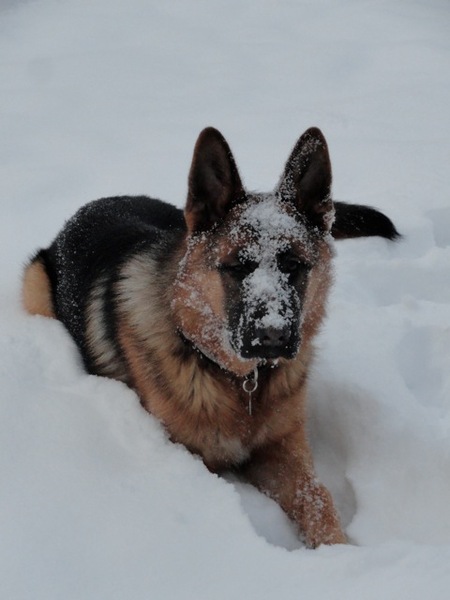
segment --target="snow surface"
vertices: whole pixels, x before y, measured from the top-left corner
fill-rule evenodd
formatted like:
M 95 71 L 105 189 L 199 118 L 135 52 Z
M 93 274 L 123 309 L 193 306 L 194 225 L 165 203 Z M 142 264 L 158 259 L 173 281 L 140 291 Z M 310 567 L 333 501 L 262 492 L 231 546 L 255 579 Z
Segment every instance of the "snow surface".
M 440 599 L 448 596 L 450 584 L 450 201 L 447 182 L 450 162 L 450 6 L 446 0 L 366 0 L 244 1 L 52 0 L 3 0 L 0 6 L 0 151 L 2 267 L 0 271 L 1 382 L 0 453 L 0 598 L 7 600 L 190 599 Z M 329 144 L 334 171 L 334 197 L 378 206 L 392 217 L 405 239 L 394 245 L 378 239 L 341 242 L 337 247 L 336 281 L 311 383 L 310 428 L 319 474 L 332 491 L 353 544 L 310 551 L 300 546 L 293 530 L 276 505 L 244 484 L 211 475 L 193 455 L 167 441 L 161 426 L 142 410 L 134 393 L 120 383 L 84 374 L 73 343 L 59 322 L 25 316 L 18 303 L 21 265 L 35 248 L 49 243 L 64 221 L 84 202 L 104 195 L 148 193 L 183 205 L 188 168 L 196 136 L 208 124 L 219 128 L 229 140 L 248 188 L 272 189 L 298 136 L 312 124 L 321 127 Z

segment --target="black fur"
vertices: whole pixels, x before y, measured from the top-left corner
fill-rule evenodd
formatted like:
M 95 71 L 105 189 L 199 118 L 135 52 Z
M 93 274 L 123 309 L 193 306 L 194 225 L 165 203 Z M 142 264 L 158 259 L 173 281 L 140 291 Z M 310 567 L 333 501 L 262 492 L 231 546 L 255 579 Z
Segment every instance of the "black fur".
M 379 236 L 393 241 L 401 237 L 391 220 L 385 215 L 379 211 L 371 207 L 363 205 L 357 205 L 340 202 L 335 202 L 335 219 L 332 228 L 332 234 L 335 239 L 339 239 L 374 236 Z
M 105 296 L 104 322 L 111 341 L 117 349 L 115 323 L 113 289 L 120 266 L 136 251 L 158 254 L 163 269 L 168 248 L 177 243 L 186 229 L 182 211 L 167 203 L 143 196 L 132 197 L 125 196 L 102 199 L 91 202 L 81 208 L 66 224 L 49 248 L 41 251 L 34 257 L 43 260 L 51 284 L 55 314 L 65 325 L 80 348 L 88 372 L 95 372 L 86 343 L 86 306 L 92 290 L 102 274 L 106 279 L 107 292 Z

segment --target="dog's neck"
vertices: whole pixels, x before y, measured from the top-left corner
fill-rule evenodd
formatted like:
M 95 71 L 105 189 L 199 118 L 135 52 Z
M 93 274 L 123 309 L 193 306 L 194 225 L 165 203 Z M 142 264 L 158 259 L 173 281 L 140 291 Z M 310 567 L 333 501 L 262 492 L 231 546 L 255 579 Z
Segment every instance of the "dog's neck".
M 272 361 L 262 358 L 255 364 L 250 372 L 244 375 L 234 373 L 224 367 L 203 351 L 191 341 L 180 331 L 178 331 L 178 336 L 184 348 L 191 354 L 195 355 L 195 358 L 200 368 L 213 370 L 234 382 L 238 389 L 240 388 L 244 393 L 244 397 L 247 403 L 247 410 L 250 415 L 252 414 L 252 404 L 259 387 L 259 375 L 275 368 L 278 367 L 278 362 L 273 360 Z

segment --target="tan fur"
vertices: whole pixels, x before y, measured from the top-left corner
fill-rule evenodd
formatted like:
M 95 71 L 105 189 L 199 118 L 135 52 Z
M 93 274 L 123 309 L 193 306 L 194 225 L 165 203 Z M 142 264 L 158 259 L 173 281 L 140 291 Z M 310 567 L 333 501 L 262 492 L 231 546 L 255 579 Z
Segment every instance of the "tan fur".
M 26 267 L 23 278 L 22 297 L 23 306 L 28 313 L 35 315 L 41 315 L 46 317 L 55 318 L 51 292 L 51 285 L 43 263 L 41 259 L 35 259 Z
M 242 388 L 242 382 L 216 366 L 204 369 L 195 353 L 181 361 L 172 350 L 181 343 L 174 322 L 167 318 L 167 305 L 175 306 L 175 314 L 189 303 L 182 286 L 165 286 L 171 292 L 166 296 L 159 294 L 163 286 L 146 284 L 145 273 L 149 272 L 148 260 L 141 263 L 137 258 L 126 266 L 117 285 L 120 298 L 119 338 L 131 382 L 137 391 L 145 408 L 164 424 L 172 440 L 183 444 L 192 452 L 200 455 L 209 469 L 215 471 L 237 467 L 255 486 L 277 500 L 290 517 L 297 523 L 309 547 L 315 547 L 322 543 L 344 543 L 345 539 L 329 492 L 316 479 L 305 429 L 306 380 L 312 353 L 311 342 L 321 323 L 325 310 L 324 301 L 331 279 L 331 249 L 324 241 L 319 250 L 320 259 L 312 272 L 306 298 L 301 351 L 294 360 L 280 360 L 279 366 L 268 371 L 267 378 L 254 394 L 252 416 L 248 411 L 248 395 Z M 195 284 L 203 298 L 220 316 L 222 309 L 220 293 L 210 290 L 216 285 L 207 267 L 200 265 L 200 255 L 205 253 L 205 245 L 200 243 L 182 266 L 186 277 L 200 273 Z M 183 312 L 183 327 L 189 329 L 187 319 L 195 319 L 190 328 L 197 326 L 199 317 L 192 308 Z M 168 280 L 177 277 L 179 257 L 166 275 Z M 139 280 L 139 288 L 133 284 Z
M 111 377 L 128 383 L 128 376 L 126 367 L 122 359 L 118 354 L 115 346 L 108 337 L 106 326 L 103 319 L 106 290 L 106 278 L 103 277 L 98 280 L 90 295 L 86 310 L 86 340 L 92 351 L 98 373 L 104 376 Z
M 213 256 L 206 251 L 208 257 L 205 262 L 205 246 L 204 241 L 194 239 L 188 247 L 186 254 L 179 268 L 173 288 L 172 305 L 175 320 L 187 338 L 219 364 L 229 371 L 243 377 L 251 372 L 256 365 L 256 361 L 241 359 L 224 342 L 225 319 L 223 289 Z

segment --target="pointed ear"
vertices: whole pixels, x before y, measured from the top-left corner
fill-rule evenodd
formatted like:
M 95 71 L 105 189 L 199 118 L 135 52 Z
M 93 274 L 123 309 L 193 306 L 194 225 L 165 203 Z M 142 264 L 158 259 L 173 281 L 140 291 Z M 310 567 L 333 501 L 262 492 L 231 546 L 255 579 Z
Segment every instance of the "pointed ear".
M 226 141 L 220 132 L 210 126 L 201 132 L 195 146 L 189 177 L 188 194 L 185 210 L 185 218 L 189 233 L 208 229 L 225 216 L 233 204 L 243 197 L 244 192 L 240 177 L 231 151 Z
M 309 128 L 300 138 L 294 148 L 286 164 L 284 173 L 279 183 L 278 190 L 282 196 L 294 202 L 300 212 L 304 214 L 308 220 L 324 232 L 330 232 L 334 216 L 334 210 L 331 195 L 331 184 L 332 180 L 331 165 L 326 141 L 319 128 Z

